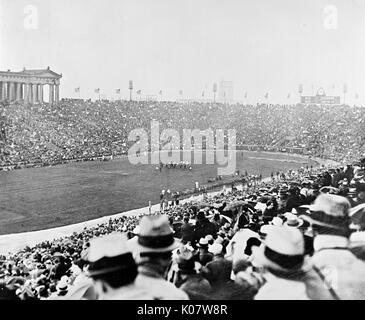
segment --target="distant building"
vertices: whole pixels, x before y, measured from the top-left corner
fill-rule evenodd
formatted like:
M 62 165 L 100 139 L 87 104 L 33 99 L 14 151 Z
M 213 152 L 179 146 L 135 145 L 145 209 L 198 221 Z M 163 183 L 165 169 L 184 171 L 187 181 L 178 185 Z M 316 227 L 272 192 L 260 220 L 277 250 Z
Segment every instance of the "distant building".
M 231 81 L 221 81 L 219 84 L 219 102 L 226 103 L 232 103 L 233 101 L 233 82 Z
M 0 71 L 0 101 L 5 102 L 12 102 L 14 101 L 28 103 L 32 104 L 44 102 L 44 94 L 43 90 L 44 86 L 49 86 L 49 97 L 48 99 L 49 103 L 58 102 L 59 100 L 59 93 L 60 79 L 62 78 L 62 74 L 57 74 L 48 67 L 47 69 L 27 70 L 24 68 L 21 72 Z
M 303 104 L 323 104 L 336 105 L 340 104 L 340 96 L 326 96 L 325 91 L 324 92 L 323 88 L 320 88 L 315 96 L 301 96 L 301 101 L 299 101 Z

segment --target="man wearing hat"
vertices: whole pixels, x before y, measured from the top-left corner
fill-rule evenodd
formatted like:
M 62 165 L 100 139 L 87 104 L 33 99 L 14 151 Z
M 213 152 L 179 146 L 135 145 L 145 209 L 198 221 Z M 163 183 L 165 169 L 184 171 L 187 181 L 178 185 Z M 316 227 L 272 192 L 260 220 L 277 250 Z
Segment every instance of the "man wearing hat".
M 349 244 L 350 230 L 350 220 L 349 216 L 350 202 L 345 198 L 337 195 L 321 194 L 315 201 L 311 209 L 311 214 L 308 216 L 301 216 L 309 222 L 310 222 L 313 230 L 314 240 L 313 244 L 314 250 L 312 261 L 318 273 L 326 282 L 333 299 L 365 299 L 365 263 L 354 255 L 350 250 Z
M 248 239 L 254 237 L 260 240 L 260 235 L 249 228 L 249 218 L 245 214 L 241 214 L 241 215 L 238 219 L 236 227 L 238 230 L 228 244 L 226 248 L 226 258 L 231 260 L 234 262 L 239 259 L 245 258 L 245 254 L 244 254 L 246 247 Z
M 193 242 L 194 240 L 194 236 L 195 228 L 193 224 L 189 222 L 190 218 L 190 215 L 187 213 L 188 214 L 184 214 L 183 221 L 183 225 L 182 223 L 181 230 L 182 242 L 184 243 Z
M 153 298 L 151 294 L 146 290 L 136 285 L 135 280 L 138 273 L 137 266 L 132 254 L 127 245 L 127 236 L 122 233 L 113 233 L 106 236 L 91 239 L 88 257 L 89 264 L 88 274 L 94 281 L 93 294 L 88 294 L 89 299 L 108 300 L 139 300 L 144 299 L 149 300 Z M 85 290 L 90 290 L 92 288 L 82 287 L 82 294 L 73 292 L 72 295 L 73 298 L 78 295 L 85 298 Z
M 253 263 L 256 267 L 263 268 L 263 276 L 265 280 L 265 284 L 261 287 L 255 296 L 255 300 L 297 300 L 320 299 L 330 299 L 331 297 L 325 288 L 323 283 L 311 267 L 305 257 L 304 237 L 298 229 L 284 226 L 271 226 L 268 230 L 264 245 L 259 247 L 253 247 Z
M 209 220 L 206 216 L 205 212 L 201 210 L 197 214 L 196 218 L 195 233 L 195 237 L 196 241 L 200 241 L 198 240 L 202 238 L 209 234 L 213 236 L 215 236 L 218 230 L 217 229 L 216 225 L 210 221 Z
M 194 257 L 194 253 L 186 248 L 184 248 L 177 253 L 176 261 L 178 268 L 174 282 L 176 286 L 187 293 L 191 299 L 206 299 L 207 295 L 211 289 L 209 281 L 204 278 L 201 274 L 197 273 L 196 263 Z
M 166 275 L 172 260 L 172 251 L 178 248 L 179 244 L 173 235 L 173 231 L 170 226 L 167 215 L 156 215 L 154 216 L 144 216 L 140 222 L 140 229 L 137 240 L 129 245 L 136 254 L 138 266 L 138 275 L 136 279 L 136 284 L 141 288 L 148 292 L 156 300 L 188 300 L 187 294 L 166 280 Z
M 286 211 L 286 207 L 288 196 L 288 191 L 287 187 L 284 187 L 284 186 L 279 189 L 277 202 L 278 204 L 278 213 L 283 213 Z
M 351 227 L 354 231 L 350 237 L 351 246 L 351 250 L 360 260 L 365 260 L 365 204 L 361 204 L 357 206 L 350 209 L 350 215 L 352 222 Z
M 208 251 L 209 249 L 209 243 L 207 238 L 201 238 L 197 246 L 199 248 L 198 259 L 199 263 L 203 266 L 205 265 L 213 259 L 213 254 Z
M 209 299 L 214 300 L 251 300 L 253 297 L 255 292 L 251 286 L 244 286 L 236 283 L 231 279 L 232 271 L 232 261 L 222 258 L 209 262 L 205 267 L 202 268 L 201 273 L 209 282 L 212 288 L 211 292 L 209 294 Z

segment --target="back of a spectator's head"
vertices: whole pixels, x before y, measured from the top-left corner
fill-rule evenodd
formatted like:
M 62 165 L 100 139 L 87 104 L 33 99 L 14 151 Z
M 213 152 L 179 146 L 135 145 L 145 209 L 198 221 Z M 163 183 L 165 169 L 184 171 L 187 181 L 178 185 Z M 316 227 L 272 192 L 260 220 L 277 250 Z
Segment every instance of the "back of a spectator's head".
M 218 259 L 220 260 L 215 260 L 210 262 L 204 267 L 202 268 L 201 273 L 210 283 L 211 284 L 224 281 L 229 281 L 230 279 L 231 274 L 232 270 L 232 262 L 228 260 L 224 259 Z
M 205 217 L 205 212 L 203 211 L 199 211 L 196 216 L 197 221 L 198 220 L 202 220 L 205 219 L 206 215 Z
M 97 281 L 98 280 L 103 281 L 113 288 L 117 288 L 133 282 L 138 274 L 137 267 L 132 254 L 127 246 L 127 236 L 121 233 L 115 233 L 110 235 L 92 239 L 91 241 L 90 250 L 88 258 L 90 263 L 89 269 L 89 273 L 92 278 Z
M 233 260 L 232 270 L 234 273 L 235 274 L 239 273 L 237 272 L 242 272 L 246 271 L 249 266 L 250 266 L 250 262 L 248 260 L 244 259 L 238 259 L 234 261 Z

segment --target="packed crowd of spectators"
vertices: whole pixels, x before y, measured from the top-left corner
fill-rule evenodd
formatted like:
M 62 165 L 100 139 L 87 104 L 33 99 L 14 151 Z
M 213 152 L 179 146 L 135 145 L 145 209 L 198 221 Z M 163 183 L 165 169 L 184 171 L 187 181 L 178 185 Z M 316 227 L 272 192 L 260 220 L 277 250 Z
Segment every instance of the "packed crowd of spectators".
M 121 299 L 125 300 L 142 299 L 207 299 L 211 300 L 290 299 L 365 299 L 365 158 L 351 165 L 339 167 L 301 168 L 259 183 L 223 191 L 214 196 L 206 195 L 202 201 L 189 201 L 169 206 L 161 212 L 133 217 L 121 217 L 63 238 L 41 243 L 34 247 L 0 257 L 0 298 L 5 299 Z
M 160 129 L 172 128 L 180 132 L 184 129 L 237 129 L 237 144 L 268 148 L 278 151 L 292 149 L 309 155 L 330 158 L 343 161 L 351 161 L 360 157 L 365 149 L 365 109 L 360 107 L 338 106 L 296 105 L 252 105 L 193 102 L 186 103 L 182 102 L 112 101 L 89 101 L 65 99 L 57 104 L 43 104 L 27 105 L 16 103 L 0 106 L 0 168 L 21 168 L 34 165 L 51 165 L 74 160 L 87 160 L 118 155 L 125 155 L 133 142 L 128 142 L 128 135 L 133 129 L 141 128 L 150 133 L 152 120 L 159 121 Z

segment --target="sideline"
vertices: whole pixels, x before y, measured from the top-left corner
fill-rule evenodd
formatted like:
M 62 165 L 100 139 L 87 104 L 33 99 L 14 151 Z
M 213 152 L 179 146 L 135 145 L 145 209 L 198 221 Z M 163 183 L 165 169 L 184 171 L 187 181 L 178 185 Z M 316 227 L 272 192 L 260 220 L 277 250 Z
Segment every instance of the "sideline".
M 28 246 L 32 247 L 44 241 L 52 241 L 56 239 L 69 236 L 75 232 L 80 232 L 85 228 L 91 228 L 106 222 L 111 218 L 118 218 L 124 216 L 135 216 L 149 212 L 149 207 L 145 207 L 136 209 L 95 219 L 75 224 L 55 228 L 36 231 L 11 234 L 0 236 L 0 254 L 9 254 L 14 253 Z M 293 156 L 301 157 L 303 159 L 312 160 L 318 163 L 318 165 L 331 166 L 337 166 L 341 164 L 333 160 L 324 159 L 305 156 L 297 154 L 277 152 L 264 152 L 270 154 Z M 180 203 L 183 203 L 202 200 L 203 195 L 193 195 L 185 199 L 180 200 Z M 222 189 L 229 190 L 230 188 L 223 186 L 221 190 L 208 192 L 209 197 L 222 192 Z M 151 206 L 151 213 L 159 211 L 160 207 L 159 203 Z M 270 180 L 270 177 L 267 177 L 262 180 Z

